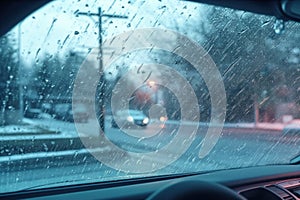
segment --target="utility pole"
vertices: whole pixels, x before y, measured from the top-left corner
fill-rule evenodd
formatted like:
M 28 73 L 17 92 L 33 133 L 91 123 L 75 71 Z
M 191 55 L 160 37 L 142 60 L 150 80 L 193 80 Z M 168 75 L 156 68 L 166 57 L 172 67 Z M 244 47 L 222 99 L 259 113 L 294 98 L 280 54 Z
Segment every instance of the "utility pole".
M 99 100 L 100 108 L 100 113 L 99 120 L 100 126 L 103 132 L 105 129 L 105 81 L 103 63 L 103 52 L 102 45 L 103 41 L 102 36 L 102 17 L 115 18 L 119 18 L 124 19 L 128 18 L 127 16 L 110 14 L 103 14 L 102 11 L 101 7 L 98 7 L 98 13 L 82 12 L 78 12 L 74 14 L 78 15 L 93 16 L 97 16 L 98 18 L 98 32 L 99 36 L 98 40 L 99 50 L 98 54 L 99 62 L 100 80 L 99 80 L 101 85 L 100 86 L 100 96 L 99 94 L 100 102 Z

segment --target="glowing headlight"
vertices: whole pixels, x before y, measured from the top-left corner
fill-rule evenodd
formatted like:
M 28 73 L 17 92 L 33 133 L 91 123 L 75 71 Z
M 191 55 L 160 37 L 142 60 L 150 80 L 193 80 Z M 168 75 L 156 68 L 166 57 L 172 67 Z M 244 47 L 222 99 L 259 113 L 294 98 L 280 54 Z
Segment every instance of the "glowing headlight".
M 143 123 L 146 124 L 150 123 L 149 122 L 149 118 L 147 117 L 143 119 Z
M 131 122 L 135 121 L 134 120 L 132 116 L 128 116 L 127 119 L 127 121 Z
M 167 117 L 161 116 L 160 119 L 161 122 L 163 122 L 167 121 Z

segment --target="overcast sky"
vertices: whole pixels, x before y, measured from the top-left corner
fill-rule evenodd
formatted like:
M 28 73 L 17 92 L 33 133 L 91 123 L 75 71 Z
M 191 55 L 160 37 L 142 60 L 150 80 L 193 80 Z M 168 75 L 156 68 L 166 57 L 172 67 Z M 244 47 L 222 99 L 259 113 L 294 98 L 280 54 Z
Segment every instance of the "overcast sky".
M 98 46 L 98 21 L 97 17 L 83 16 L 81 15 L 76 17 L 75 13 L 78 11 L 96 13 L 100 6 L 105 14 L 115 14 L 128 16 L 128 19 L 103 18 L 103 31 L 102 33 L 104 41 L 107 37 L 112 37 L 113 35 L 137 28 L 150 27 L 158 27 L 178 30 L 185 34 L 183 27 L 194 25 L 195 20 L 205 16 L 205 10 L 202 5 L 186 2 L 170 0 L 161 0 L 151 1 L 135 0 L 93 1 L 81 1 L 77 0 L 71 1 L 55 1 L 48 4 L 29 16 L 22 22 L 20 26 L 16 26 L 13 31 L 17 32 L 18 28 L 21 27 L 21 53 L 23 61 L 27 66 L 31 66 L 34 61 L 42 57 L 47 53 L 54 54 L 58 52 L 61 56 L 71 49 L 74 51 L 87 51 L 88 48 L 94 48 Z M 193 35 L 188 36 L 193 37 Z

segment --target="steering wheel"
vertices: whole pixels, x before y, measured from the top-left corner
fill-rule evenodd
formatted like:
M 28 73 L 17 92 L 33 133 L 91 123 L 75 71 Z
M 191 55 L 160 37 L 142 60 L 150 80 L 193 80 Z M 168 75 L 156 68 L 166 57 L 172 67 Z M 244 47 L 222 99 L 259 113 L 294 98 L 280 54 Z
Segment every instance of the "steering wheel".
M 205 199 L 214 200 L 245 200 L 245 198 L 244 198 L 235 192 L 226 187 L 219 184 L 209 182 L 199 181 L 182 181 L 167 186 L 155 192 L 146 199 L 151 200 L 159 200 L 163 199 L 180 200 L 184 200 L 188 199 L 193 200 L 193 199 L 202 200 L 200 199 L 207 200 Z

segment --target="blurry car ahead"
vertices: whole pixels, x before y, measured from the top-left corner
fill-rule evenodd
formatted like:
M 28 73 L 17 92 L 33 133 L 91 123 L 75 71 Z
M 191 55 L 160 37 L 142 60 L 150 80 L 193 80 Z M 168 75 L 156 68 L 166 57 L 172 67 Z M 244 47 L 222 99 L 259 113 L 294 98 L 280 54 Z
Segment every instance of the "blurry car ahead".
M 116 113 L 116 115 L 113 115 L 113 118 L 111 122 L 112 127 L 117 128 L 119 127 L 116 121 L 120 122 L 119 125 L 125 126 L 129 126 L 134 124 L 140 126 L 146 126 L 148 125 L 150 121 L 148 117 L 141 111 L 137 110 L 121 110 Z
M 39 118 L 42 113 L 41 109 L 33 108 L 28 108 L 30 109 L 26 109 L 24 112 L 24 117 L 29 118 Z
M 87 123 L 88 119 L 88 112 L 86 108 L 81 104 L 77 104 L 72 110 L 72 105 L 67 103 L 63 104 L 58 104 L 54 106 L 54 117 L 57 119 L 65 121 L 74 122 L 74 119 L 76 122 Z M 75 120 L 74 118 L 75 116 Z M 75 113 L 77 114 L 74 114 Z

